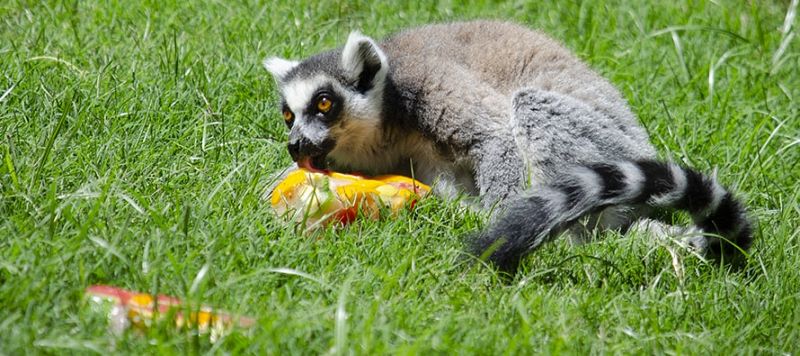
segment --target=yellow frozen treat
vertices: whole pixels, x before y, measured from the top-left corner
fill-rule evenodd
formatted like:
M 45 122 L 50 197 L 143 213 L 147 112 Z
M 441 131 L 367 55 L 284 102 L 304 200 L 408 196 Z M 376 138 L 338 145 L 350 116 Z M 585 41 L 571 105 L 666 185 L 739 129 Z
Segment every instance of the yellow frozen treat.
M 302 223 L 309 229 L 325 226 L 330 223 L 347 224 L 355 220 L 360 209 L 365 216 L 376 218 L 380 216 L 381 207 L 395 213 L 406 206 L 412 207 L 416 201 L 430 191 L 430 187 L 411 178 L 401 176 L 391 175 L 368 178 L 355 175 L 300 169 L 290 173 L 271 193 L 271 206 L 277 214 L 295 222 Z

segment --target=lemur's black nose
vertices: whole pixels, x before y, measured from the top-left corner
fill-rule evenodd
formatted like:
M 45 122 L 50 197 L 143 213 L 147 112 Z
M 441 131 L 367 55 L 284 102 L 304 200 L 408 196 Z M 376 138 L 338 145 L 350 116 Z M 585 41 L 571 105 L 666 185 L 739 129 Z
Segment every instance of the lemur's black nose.
M 297 162 L 301 159 L 308 157 L 323 157 L 332 149 L 335 144 L 335 140 L 328 139 L 324 140 L 320 145 L 316 145 L 311 141 L 305 138 L 300 138 L 298 139 L 290 139 L 290 140 L 287 146 L 289 152 L 293 160 Z
M 326 149 L 322 147 L 316 145 L 311 141 L 305 138 L 298 138 L 300 139 L 290 140 L 287 147 L 289 152 L 291 156 L 294 161 L 307 157 L 313 157 L 322 154 L 326 153 Z

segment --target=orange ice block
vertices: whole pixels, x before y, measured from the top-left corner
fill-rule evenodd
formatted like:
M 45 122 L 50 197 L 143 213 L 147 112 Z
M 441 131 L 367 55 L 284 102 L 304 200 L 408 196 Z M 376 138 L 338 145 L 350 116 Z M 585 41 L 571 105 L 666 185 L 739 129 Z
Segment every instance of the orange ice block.
M 290 173 L 283 181 L 279 182 L 271 194 L 271 205 L 275 212 L 291 221 L 304 224 L 308 229 L 324 226 L 332 223 L 344 225 L 355 220 L 360 209 L 364 216 L 375 218 L 380 216 L 381 211 L 388 211 L 395 213 L 406 207 L 412 208 L 418 199 L 430 192 L 430 187 L 411 178 L 395 175 L 389 175 L 367 178 L 356 175 L 319 171 L 312 171 L 301 168 Z

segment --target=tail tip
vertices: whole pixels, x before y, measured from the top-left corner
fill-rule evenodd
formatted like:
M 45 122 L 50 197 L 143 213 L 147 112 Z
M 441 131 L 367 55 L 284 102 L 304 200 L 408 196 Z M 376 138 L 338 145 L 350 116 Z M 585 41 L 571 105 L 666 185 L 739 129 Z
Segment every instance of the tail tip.
M 483 261 L 494 267 L 499 271 L 510 275 L 514 275 L 519 267 L 522 256 L 511 247 L 507 238 L 493 233 L 489 230 L 485 230 L 475 234 L 468 239 L 468 250 L 471 255 L 476 257 L 478 260 Z
M 743 259 L 747 256 L 746 251 L 749 250 L 753 242 L 753 234 L 752 229 L 749 225 L 745 225 L 741 229 L 732 239 L 712 238 L 708 238 L 708 245 L 706 250 L 713 258 L 729 260 L 730 261 Z

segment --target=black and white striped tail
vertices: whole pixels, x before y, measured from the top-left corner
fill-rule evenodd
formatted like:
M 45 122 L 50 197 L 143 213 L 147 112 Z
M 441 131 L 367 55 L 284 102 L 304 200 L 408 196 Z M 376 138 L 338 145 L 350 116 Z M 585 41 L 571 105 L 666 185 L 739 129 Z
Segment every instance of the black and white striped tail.
M 706 237 L 708 252 L 717 255 L 734 255 L 750 246 L 752 239 L 752 229 L 744 208 L 733 196 L 713 178 L 675 164 L 646 160 L 596 164 L 577 167 L 564 174 L 563 179 L 557 183 L 533 187 L 522 196 L 507 202 L 505 213 L 472 241 L 472 252 L 478 256 L 486 255 L 489 261 L 505 272 L 514 273 L 522 257 L 557 235 L 581 217 L 615 205 L 648 205 L 653 207 L 685 210 L 692 215 L 696 225 L 710 236 Z

